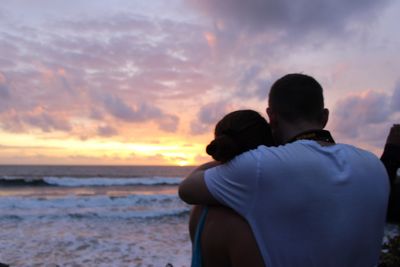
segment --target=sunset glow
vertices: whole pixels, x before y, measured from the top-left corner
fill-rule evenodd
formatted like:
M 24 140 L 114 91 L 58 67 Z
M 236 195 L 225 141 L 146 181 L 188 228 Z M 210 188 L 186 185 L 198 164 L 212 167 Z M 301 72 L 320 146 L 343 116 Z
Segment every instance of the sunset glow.
M 193 0 L 151 1 L 77 1 L 45 0 L 39 1 L 5 0 L 0 9 L 0 164 L 53 164 L 194 165 L 210 160 L 205 151 L 205 146 L 212 140 L 214 124 L 225 114 L 236 109 L 251 108 L 265 115 L 269 87 L 278 77 L 291 72 L 302 72 L 314 76 L 324 87 L 327 107 L 332 111 L 328 126 L 338 142 L 352 143 L 380 154 L 390 125 L 400 121 L 400 57 L 398 52 L 400 38 L 396 31 L 400 3 L 395 1 L 365 1 L 358 6 L 345 1 L 323 1 L 310 12 L 302 1 L 295 5 L 285 1 L 278 5 L 278 0 L 260 1 Z

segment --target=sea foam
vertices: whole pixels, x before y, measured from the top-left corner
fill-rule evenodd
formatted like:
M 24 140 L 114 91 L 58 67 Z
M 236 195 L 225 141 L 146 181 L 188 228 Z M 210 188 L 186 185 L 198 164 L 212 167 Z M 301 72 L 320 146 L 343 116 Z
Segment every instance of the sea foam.
M 179 216 L 188 212 L 190 207 L 180 201 L 176 195 L 132 195 L 124 197 L 111 197 L 103 195 L 95 196 L 66 196 L 57 198 L 25 197 L 2 197 L 0 203 L 0 216 L 2 219 L 7 218 L 31 219 L 49 217 L 66 217 L 77 218 L 90 217 L 113 218 L 151 218 L 169 216 Z
M 4 176 L 0 178 L 0 184 L 4 185 L 13 186 L 59 186 L 66 187 L 111 186 L 129 186 L 142 185 L 146 186 L 169 185 L 178 185 L 183 179 L 179 177 L 161 177 L 157 176 L 151 177 L 128 177 L 124 178 L 118 177 L 60 177 L 48 176 L 41 178 L 30 178 L 11 176 Z

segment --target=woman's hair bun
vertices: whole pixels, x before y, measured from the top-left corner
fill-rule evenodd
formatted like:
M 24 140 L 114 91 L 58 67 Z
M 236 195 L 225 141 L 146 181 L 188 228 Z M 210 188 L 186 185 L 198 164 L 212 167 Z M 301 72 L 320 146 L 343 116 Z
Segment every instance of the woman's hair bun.
M 233 138 L 227 135 L 221 135 L 217 137 L 206 147 L 206 151 L 214 160 L 222 162 L 226 162 L 234 158 L 236 155 L 240 154 L 238 145 Z

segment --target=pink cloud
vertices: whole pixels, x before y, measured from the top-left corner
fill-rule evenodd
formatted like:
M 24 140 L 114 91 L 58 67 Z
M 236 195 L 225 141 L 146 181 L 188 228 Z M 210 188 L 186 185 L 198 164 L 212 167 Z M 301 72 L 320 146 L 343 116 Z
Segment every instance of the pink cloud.
M 301 37 L 316 33 L 328 38 L 314 38 L 319 42 L 330 42 L 331 38 L 342 41 L 341 37 L 351 22 L 365 22 L 365 16 L 372 14 L 371 19 L 386 6 L 387 1 L 377 2 L 369 0 L 361 5 L 342 0 L 334 2 L 301 1 L 297 3 L 275 0 L 262 3 L 256 0 L 244 1 L 233 0 L 209 1 L 189 0 L 206 15 L 195 19 L 182 16 L 178 19 L 164 16 L 140 14 L 138 10 L 126 10 L 122 12 L 95 7 L 97 11 L 90 12 L 86 2 L 87 16 L 76 16 L 76 4 L 62 4 L 69 15 L 52 17 L 40 14 L 21 20 L 17 17 L 5 16 L 6 23 L 0 26 L 0 56 L 0 66 L 7 82 L 0 82 L 0 121 L 10 129 L 72 132 L 78 136 L 92 136 L 85 132 L 85 125 L 78 129 L 74 128 L 73 120 L 79 118 L 82 124 L 95 122 L 105 127 L 91 128 L 96 135 L 120 134 L 117 127 L 153 122 L 163 131 L 175 133 L 184 114 L 179 114 L 173 109 L 165 109 L 181 102 L 199 99 L 198 103 L 212 103 L 200 108 L 199 112 L 189 127 L 193 134 L 212 131 L 212 127 L 230 108 L 218 95 L 230 96 L 229 102 L 266 100 L 269 87 L 272 81 L 293 66 L 289 58 L 299 52 L 309 40 Z M 60 8 L 48 2 L 54 15 L 60 13 Z M 352 123 L 346 116 L 338 114 L 345 118 L 338 126 Z M 39 106 L 44 108 L 43 113 L 31 113 Z M 347 110 L 354 104 L 338 103 Z M 368 96 L 373 100 L 379 102 L 379 97 Z M 207 17 L 212 19 L 214 23 L 208 24 Z M 357 103 L 367 100 L 351 100 Z M 304 68 L 312 65 L 307 61 Z M 15 122 L 6 120 L 15 117 Z M 374 112 L 365 116 L 376 116 Z M 280 65 L 287 64 L 287 68 Z
M 0 32 L 0 44 L 8 54 L 0 55 L 0 63 L 9 61 L 18 62 L 14 65 L 7 65 L 4 72 L 13 88 L 12 96 L 7 105 L 14 111 L 13 115 L 4 114 L 0 119 L 5 125 L 4 129 L 26 131 L 31 127 L 45 131 L 62 130 L 69 131 L 72 126 L 66 127 L 57 124 L 55 119 L 62 113 L 64 126 L 77 117 L 101 122 L 110 116 L 126 123 L 143 123 L 149 121 L 155 122 L 162 131 L 175 132 L 179 124 L 179 117 L 171 113 L 167 113 L 155 104 L 172 99 L 183 99 L 204 93 L 212 88 L 209 78 L 202 70 L 207 61 L 208 47 L 202 36 L 204 29 L 199 25 L 165 19 L 156 19 L 130 13 L 112 13 L 106 16 L 93 16 L 53 20 L 39 24 L 31 24 L 28 28 L 22 24 L 16 24 L 10 29 Z M 2 81 L 0 92 L 3 96 L 11 94 L 8 86 Z M 45 107 L 46 113 L 30 115 L 37 106 Z M 5 122 L 10 116 L 14 116 L 15 122 Z M 98 95 L 109 96 L 99 101 Z M 99 135 L 105 131 L 97 131 Z

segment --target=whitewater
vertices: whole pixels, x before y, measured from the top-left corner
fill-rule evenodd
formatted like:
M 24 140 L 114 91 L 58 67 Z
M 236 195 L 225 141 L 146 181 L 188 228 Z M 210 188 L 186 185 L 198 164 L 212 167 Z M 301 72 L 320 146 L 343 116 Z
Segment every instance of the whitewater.
M 191 247 L 187 230 L 187 224 L 190 207 L 177 198 L 177 185 L 192 168 L 149 166 L 136 167 L 94 166 L 0 166 L 0 241 L 0 261 L 14 266 L 165 266 L 169 263 L 175 266 L 189 266 Z

